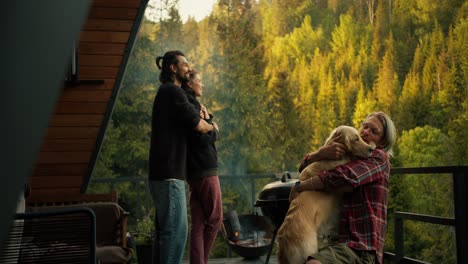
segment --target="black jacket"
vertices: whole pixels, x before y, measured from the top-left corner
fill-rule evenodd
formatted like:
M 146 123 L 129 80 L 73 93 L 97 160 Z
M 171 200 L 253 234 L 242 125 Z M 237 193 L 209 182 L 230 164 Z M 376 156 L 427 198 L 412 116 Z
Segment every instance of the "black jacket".
M 186 160 L 187 154 L 187 139 L 190 132 L 192 132 L 200 120 L 200 115 L 198 110 L 189 102 L 186 94 L 183 89 L 171 83 L 167 83 L 160 86 L 155 97 L 152 114 L 152 123 L 151 140 L 149 162 L 149 180 L 163 180 L 172 178 L 185 180 L 187 168 Z
M 194 180 L 202 178 L 202 177 L 218 175 L 218 171 L 217 152 L 215 144 L 218 137 L 218 133 L 215 129 L 205 134 L 194 131 L 191 131 L 188 136 L 187 166 L 187 180 Z M 187 95 L 189 102 L 194 105 L 198 112 L 200 112 L 201 106 L 194 93 L 190 88 L 184 86 L 183 88 Z M 206 120 L 208 123 L 212 123 L 212 115 L 210 115 L 210 119 Z

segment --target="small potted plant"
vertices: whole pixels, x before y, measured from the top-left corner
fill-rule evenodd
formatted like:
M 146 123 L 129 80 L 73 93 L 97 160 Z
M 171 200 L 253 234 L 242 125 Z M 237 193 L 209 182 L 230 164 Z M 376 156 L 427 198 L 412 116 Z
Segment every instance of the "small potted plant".
M 153 217 L 148 215 L 142 219 L 137 221 L 135 237 L 136 250 L 137 254 L 138 262 L 139 264 L 148 263 L 152 263 L 152 247 L 153 241 L 155 234 L 154 226 Z

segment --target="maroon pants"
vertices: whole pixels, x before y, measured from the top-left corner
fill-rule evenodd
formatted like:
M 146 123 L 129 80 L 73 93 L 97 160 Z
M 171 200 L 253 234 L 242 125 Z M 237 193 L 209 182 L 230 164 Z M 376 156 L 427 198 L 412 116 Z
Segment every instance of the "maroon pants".
M 190 264 L 204 264 L 208 263 L 209 254 L 214 244 L 217 234 L 222 222 L 223 217 L 222 208 L 222 201 L 220 184 L 218 176 L 211 176 L 207 177 L 204 177 L 198 180 L 190 180 L 188 181 L 190 188 L 190 210 L 191 214 L 190 237 Z

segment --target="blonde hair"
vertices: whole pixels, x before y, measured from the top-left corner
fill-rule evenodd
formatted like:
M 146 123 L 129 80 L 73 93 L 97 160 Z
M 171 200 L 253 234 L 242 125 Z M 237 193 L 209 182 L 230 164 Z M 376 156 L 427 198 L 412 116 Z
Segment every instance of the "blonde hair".
M 393 156 L 393 147 L 396 141 L 397 133 L 395 126 L 393 122 L 389 116 L 385 113 L 381 111 L 376 111 L 378 112 L 372 112 L 364 119 L 367 120 L 372 117 L 376 117 L 381 123 L 383 127 L 383 131 L 382 140 L 384 143 L 383 147 L 384 151 L 388 153 L 389 156 Z

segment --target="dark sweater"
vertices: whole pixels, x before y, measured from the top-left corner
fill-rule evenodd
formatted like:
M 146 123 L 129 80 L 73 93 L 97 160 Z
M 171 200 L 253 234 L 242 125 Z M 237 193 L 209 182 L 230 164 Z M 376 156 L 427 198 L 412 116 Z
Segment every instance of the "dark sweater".
M 200 120 L 199 112 L 189 101 L 183 89 L 171 83 L 167 83 L 160 86 L 155 97 L 152 114 L 152 125 L 150 149 L 149 164 L 149 180 L 162 180 L 174 178 L 184 180 L 186 177 L 187 166 L 186 162 L 187 152 L 187 140 L 189 132 L 193 131 Z
M 218 137 L 218 133 L 215 129 L 204 134 L 194 131 L 190 131 L 188 138 L 187 167 L 187 180 L 194 180 L 202 178 L 202 177 L 218 175 L 217 151 L 215 145 L 215 143 Z M 200 113 L 201 106 L 192 90 L 187 87 L 183 87 L 183 88 L 187 95 L 189 102 L 193 104 Z M 212 114 L 209 119 L 205 120 L 209 123 L 212 123 Z

